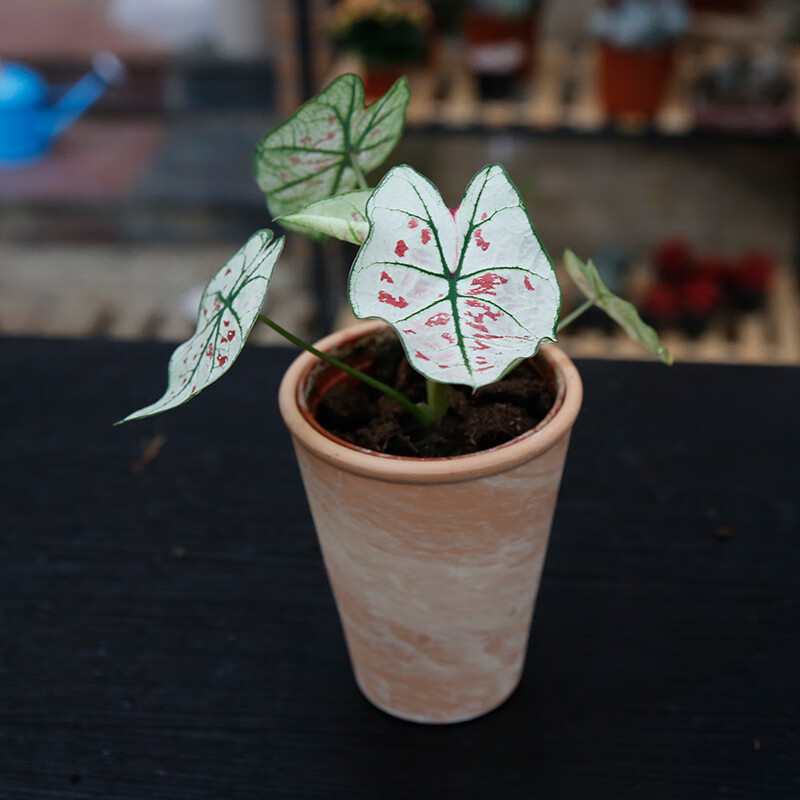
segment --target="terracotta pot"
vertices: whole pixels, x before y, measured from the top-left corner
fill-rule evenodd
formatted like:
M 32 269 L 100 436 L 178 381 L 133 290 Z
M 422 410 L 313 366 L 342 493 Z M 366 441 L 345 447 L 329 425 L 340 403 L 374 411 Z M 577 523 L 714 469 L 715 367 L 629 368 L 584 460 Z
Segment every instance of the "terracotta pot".
M 485 100 L 503 99 L 511 96 L 515 87 L 526 79 L 536 58 L 536 48 L 538 37 L 538 11 L 530 11 L 522 16 L 506 16 L 468 10 L 464 16 L 464 32 L 467 45 L 467 60 L 471 70 L 475 74 L 480 97 Z
M 674 46 L 670 45 L 656 49 L 644 50 L 622 49 L 604 42 L 599 49 L 599 72 L 601 96 L 606 112 L 611 115 L 635 115 L 650 118 L 654 117 L 664 99 L 671 75 L 674 58 Z
M 501 446 L 479 453 L 446 459 L 425 459 L 388 456 L 355 447 L 325 432 L 307 409 L 317 384 L 325 386 L 332 370 L 305 352 L 287 370 L 280 388 L 280 409 L 292 437 L 358 685 L 372 703 L 394 716 L 417 722 L 450 723 L 472 719 L 495 709 L 513 692 L 521 677 L 531 620 L 570 435 L 581 404 L 582 385 L 574 363 L 555 345 L 544 345 L 536 364 L 553 378 L 558 398 L 547 418 L 533 430 Z M 381 322 L 368 322 L 324 338 L 316 347 L 342 355 L 369 336 L 390 330 Z
M 372 103 L 387 93 L 398 79 L 409 72 L 411 66 L 380 66 L 368 64 L 364 64 L 362 77 L 365 93 L 365 101 L 367 105 Z

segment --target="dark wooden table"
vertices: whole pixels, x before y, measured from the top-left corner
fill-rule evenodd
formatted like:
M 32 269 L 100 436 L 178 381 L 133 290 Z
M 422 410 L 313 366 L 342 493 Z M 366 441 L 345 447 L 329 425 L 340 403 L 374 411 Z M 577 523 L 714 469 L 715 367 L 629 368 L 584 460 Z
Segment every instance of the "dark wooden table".
M 453 727 L 423 727 L 397 721 L 372 708 L 356 690 L 288 439 L 276 411 L 275 393 L 291 351 L 249 349 L 228 377 L 181 410 L 154 420 L 113 430 L 109 423 L 160 394 L 170 348 L 164 345 L 0 339 L 0 799 L 5 800 L 172 800 L 445 798 L 591 800 L 800 797 L 800 480 L 800 369 L 581 362 L 587 397 L 570 453 L 521 688 L 505 706 L 480 721 Z M 143 464 L 142 450 L 157 434 L 166 440 L 155 458 Z

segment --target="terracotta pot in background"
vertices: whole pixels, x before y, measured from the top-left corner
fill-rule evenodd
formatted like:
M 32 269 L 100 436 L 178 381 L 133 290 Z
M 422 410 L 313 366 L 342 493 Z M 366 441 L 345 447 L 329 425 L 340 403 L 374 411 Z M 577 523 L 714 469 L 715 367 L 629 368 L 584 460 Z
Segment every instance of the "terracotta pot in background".
M 512 94 L 515 87 L 529 75 L 536 55 L 539 11 L 531 11 L 520 17 L 498 15 L 477 11 L 467 11 L 464 16 L 464 31 L 467 48 L 467 59 L 470 69 L 476 77 L 480 96 L 487 100 L 506 98 Z
M 365 104 L 370 104 L 387 93 L 398 79 L 409 72 L 410 66 L 395 65 L 391 66 L 380 66 L 364 64 L 362 74 L 365 93 Z
M 671 75 L 674 58 L 674 44 L 655 49 L 642 50 L 622 49 L 605 42 L 599 45 L 599 79 L 601 95 L 605 110 L 610 115 L 635 115 L 650 118 L 654 117 L 665 97 Z
M 575 366 L 558 347 L 543 345 L 537 363 L 553 377 L 558 397 L 548 417 L 534 430 L 489 451 L 447 459 L 420 459 L 386 456 L 355 447 L 326 433 L 310 415 L 307 402 L 317 384 L 324 385 L 330 369 L 305 352 L 288 369 L 280 388 L 280 411 L 291 433 L 358 685 L 372 703 L 394 716 L 418 722 L 445 723 L 468 720 L 495 709 L 515 690 L 522 672 L 531 620 L 571 430 L 581 405 L 582 385 Z M 358 342 L 388 327 L 371 321 L 327 337 L 316 347 L 339 354 L 348 352 Z

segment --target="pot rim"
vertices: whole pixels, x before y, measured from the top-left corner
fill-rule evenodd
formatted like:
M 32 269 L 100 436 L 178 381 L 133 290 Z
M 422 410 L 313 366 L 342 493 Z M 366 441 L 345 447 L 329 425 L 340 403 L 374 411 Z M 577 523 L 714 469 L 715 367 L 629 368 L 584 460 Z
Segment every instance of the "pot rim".
M 557 398 L 550 412 L 536 427 L 505 443 L 476 453 L 442 458 L 416 458 L 379 453 L 350 444 L 327 432 L 311 418 L 305 406 L 303 391 L 313 368 L 321 361 L 306 350 L 294 360 L 285 373 L 279 388 L 279 408 L 284 421 L 297 444 L 333 466 L 354 474 L 395 483 L 422 484 L 459 482 L 507 471 L 540 455 L 568 436 L 579 412 L 583 393 L 580 376 L 573 362 L 556 344 L 543 344 L 538 351 L 554 370 L 558 387 Z M 326 352 L 390 327 L 380 320 L 370 320 L 330 334 L 314 345 L 318 349 Z

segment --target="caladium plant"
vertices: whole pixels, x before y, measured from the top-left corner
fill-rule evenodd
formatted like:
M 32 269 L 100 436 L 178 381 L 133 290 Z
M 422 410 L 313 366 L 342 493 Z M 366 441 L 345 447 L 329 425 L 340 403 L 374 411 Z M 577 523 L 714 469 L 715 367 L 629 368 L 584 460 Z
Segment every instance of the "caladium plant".
M 316 202 L 357 188 L 366 188 L 365 174 L 381 164 L 397 143 L 401 135 L 410 94 L 407 80 L 401 77 L 386 95 L 364 109 L 364 86 L 357 76 L 349 74 L 338 77 L 319 95 L 306 103 L 288 120 L 264 137 L 258 146 L 255 158 L 255 174 L 257 182 L 266 195 L 270 212 L 275 216 L 288 215 Z
M 357 318 L 380 318 L 392 324 L 402 340 L 411 365 L 428 379 L 441 383 L 458 383 L 476 388 L 497 380 L 517 361 L 534 354 L 543 339 L 555 340 L 560 303 L 560 292 L 554 270 L 537 238 L 521 200 L 503 168 L 493 164 L 474 176 L 458 209 L 448 210 L 435 186 L 407 165 L 394 168 L 388 173 L 367 202 L 366 213 L 371 233 L 354 261 L 349 284 L 350 303 Z
M 124 422 L 151 416 L 181 405 L 217 380 L 228 371 L 241 351 L 258 317 L 271 280 L 275 265 L 283 249 L 284 239 L 275 240 L 272 230 L 263 230 L 258 232 L 223 266 L 206 287 L 201 297 L 196 330 L 191 338 L 176 349 L 169 362 L 167 390 L 159 400 L 129 415 L 119 422 Z
M 407 81 L 401 78 L 384 97 L 364 109 L 364 90 L 359 77 L 345 74 L 263 139 L 256 152 L 255 174 L 272 214 L 282 226 L 318 241 L 332 237 L 360 246 L 349 279 L 349 299 L 356 317 L 384 319 L 397 331 L 411 365 L 427 379 L 427 403 L 414 403 L 393 388 L 316 349 L 260 312 L 284 242 L 261 230 L 211 280 L 202 297 L 195 335 L 175 351 L 169 363 L 167 391 L 158 401 L 129 415 L 122 422 L 157 414 L 186 402 L 229 370 L 257 319 L 294 343 L 388 395 L 407 409 L 423 427 L 448 413 L 446 384 L 463 384 L 475 389 L 500 379 L 520 362 L 536 353 L 542 341 L 556 341 L 558 331 L 594 304 L 604 310 L 634 338 L 668 364 L 672 360 L 653 329 L 643 323 L 633 306 L 610 292 L 591 263 L 585 264 L 569 251 L 565 257 L 566 269 L 588 300 L 560 323 L 561 294 L 553 266 L 532 225 L 520 196 L 503 167 L 491 164 L 474 175 L 457 209 L 448 209 L 434 185 L 408 165 L 391 168 L 373 192 L 367 185 L 365 175 L 383 161 L 401 136 L 409 94 Z

